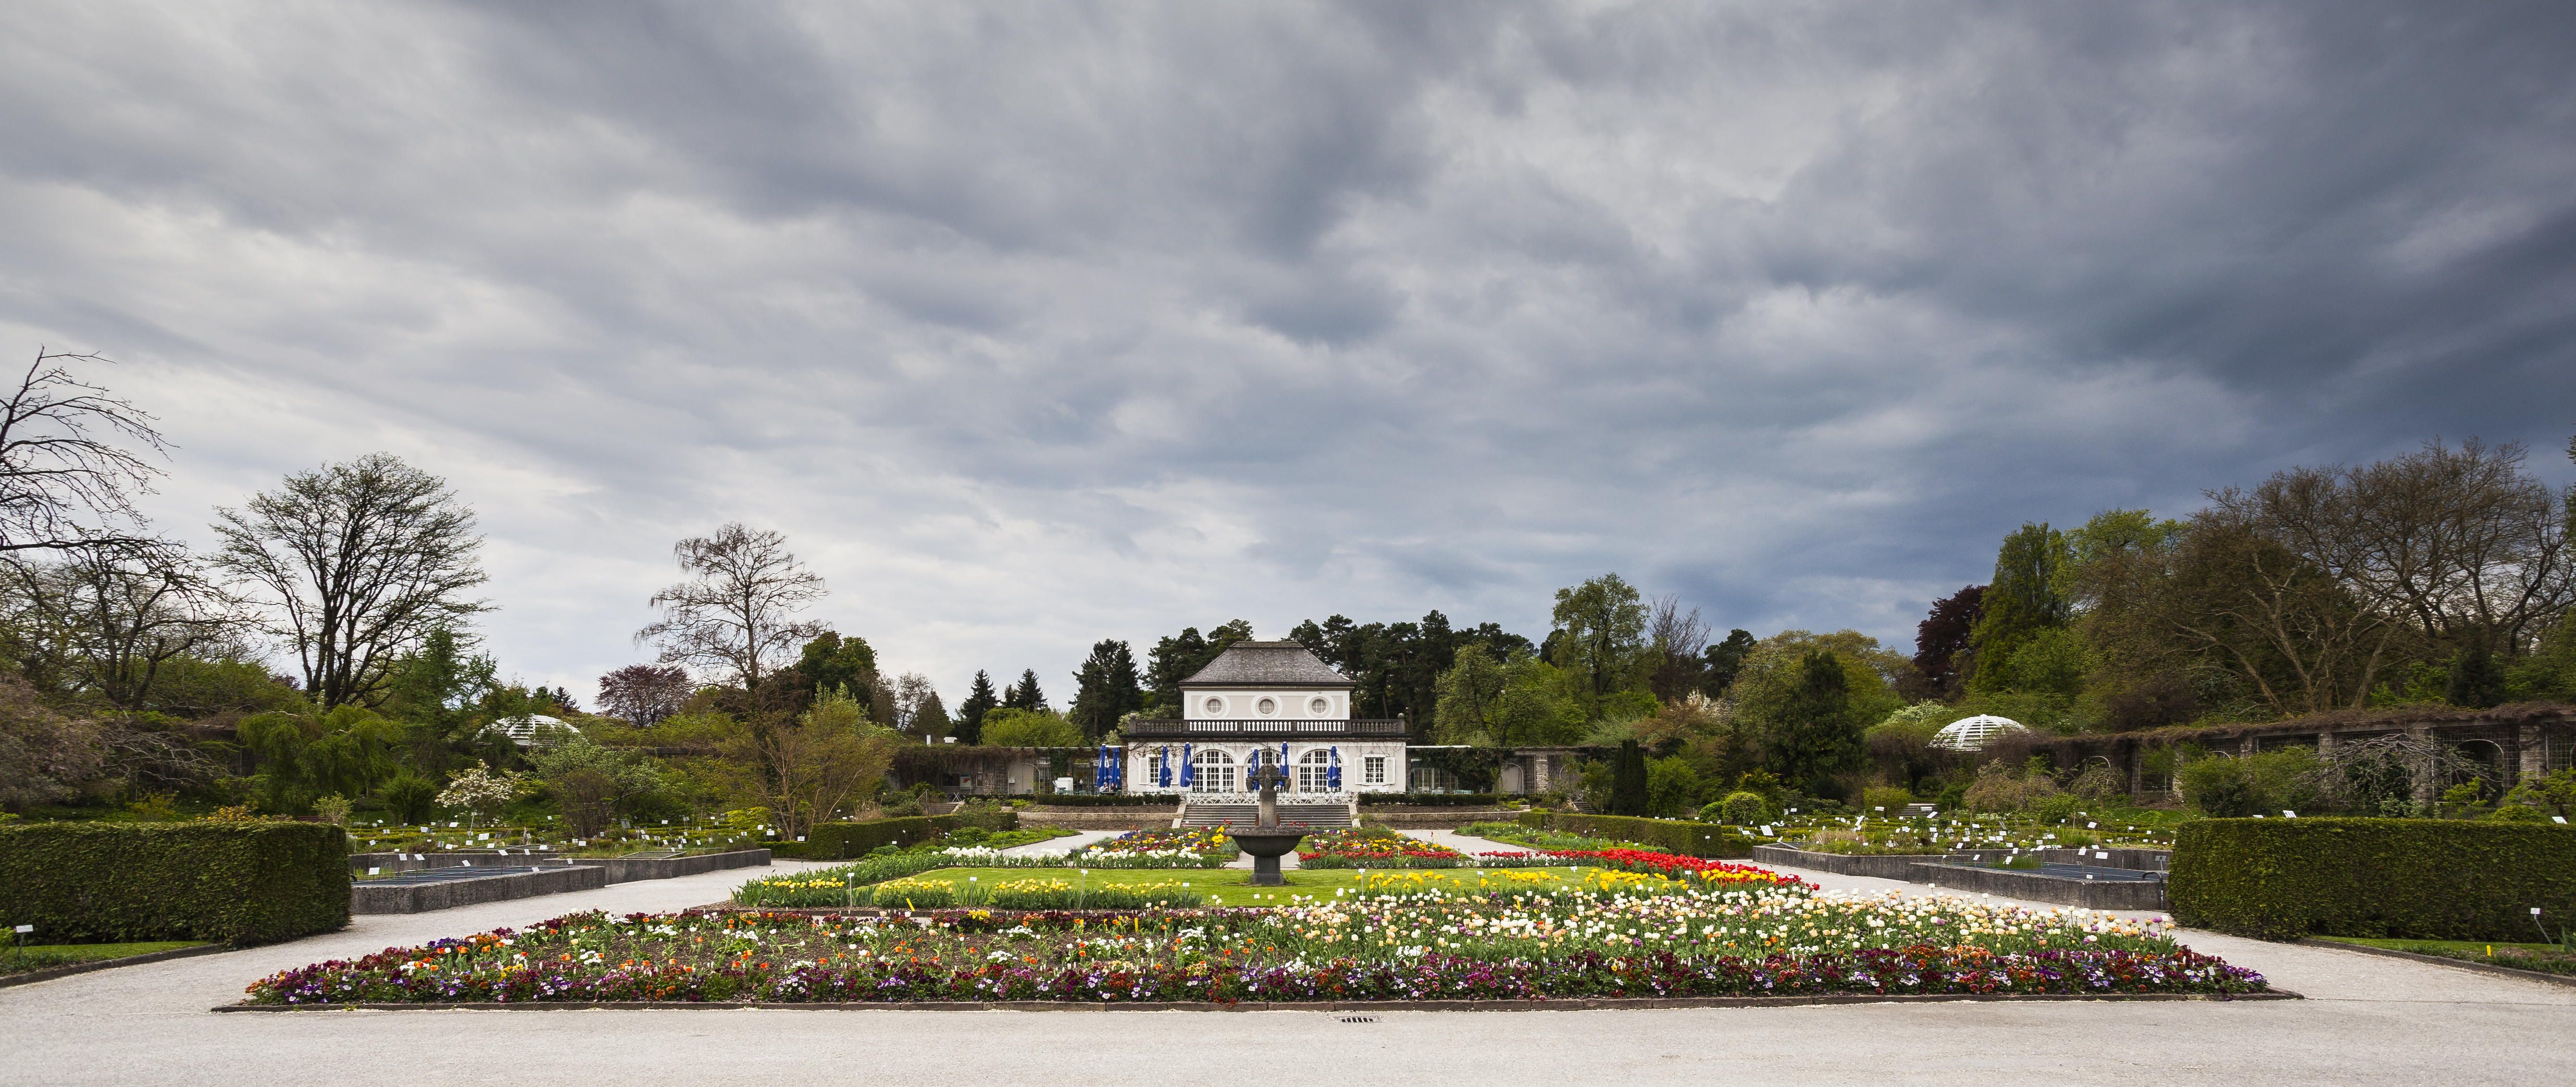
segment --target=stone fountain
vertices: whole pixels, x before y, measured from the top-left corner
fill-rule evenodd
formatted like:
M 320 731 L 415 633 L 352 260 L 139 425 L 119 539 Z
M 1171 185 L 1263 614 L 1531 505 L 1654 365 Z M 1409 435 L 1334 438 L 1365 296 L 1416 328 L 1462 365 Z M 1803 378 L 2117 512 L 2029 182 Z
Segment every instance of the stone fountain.
M 1265 761 L 1247 771 L 1248 783 L 1258 788 L 1258 804 L 1255 825 L 1249 830 L 1228 827 L 1228 832 L 1244 853 L 1255 858 L 1250 886 L 1284 886 L 1279 857 L 1294 850 L 1306 833 L 1302 830 L 1288 831 L 1281 828 L 1278 819 L 1276 793 L 1289 780 L 1285 768 L 1278 764 Z

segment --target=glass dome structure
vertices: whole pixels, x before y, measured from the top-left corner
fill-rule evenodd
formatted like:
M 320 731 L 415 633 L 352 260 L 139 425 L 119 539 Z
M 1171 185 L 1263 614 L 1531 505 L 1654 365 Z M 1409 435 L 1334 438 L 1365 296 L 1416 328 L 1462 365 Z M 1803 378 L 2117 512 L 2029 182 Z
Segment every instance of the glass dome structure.
M 2004 733 L 2028 731 L 2023 725 L 2009 719 L 1993 715 L 1977 715 L 1954 722 L 1941 728 L 1930 742 L 1931 746 L 1961 751 L 1977 751 L 1982 749 L 1991 738 Z

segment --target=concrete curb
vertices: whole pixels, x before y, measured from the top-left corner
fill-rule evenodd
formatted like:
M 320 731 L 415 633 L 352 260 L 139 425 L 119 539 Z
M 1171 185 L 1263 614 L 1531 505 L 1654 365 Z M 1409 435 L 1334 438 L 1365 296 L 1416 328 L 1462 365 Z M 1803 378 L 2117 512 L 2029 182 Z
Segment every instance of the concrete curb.
M 220 943 L 206 945 L 44 969 L 0 978 L 0 988 L 29 984 L 101 970 L 225 952 L 234 949 Z
M 2450 958 L 2327 940 L 2309 938 L 2296 941 L 2302 946 L 2328 948 L 2401 959 L 2520 979 L 2564 986 L 2576 986 L 2576 976 L 2557 975 Z
M 1672 998 L 1575 998 L 1527 1001 L 1497 1000 L 1358 1001 L 1256 1003 L 1013 1001 L 991 1002 L 941 1001 L 873 1003 L 740 1003 L 655 1001 L 555 1003 L 546 1002 L 373 1003 L 334 1005 L 228 1005 L 211 1008 L 211 1012 L 456 1011 L 692 1010 L 711 1011 L 766 1010 L 842 1011 L 1031 1011 L 1066 1012 L 1159 1011 L 1224 1012 L 1560 1011 L 1759 1007 L 1900 1003 L 1992 1002 L 2231 1002 L 2301 1000 L 2301 993 L 2275 990 L 2243 994 L 2164 993 L 2128 994 L 1823 994 L 1808 996 Z

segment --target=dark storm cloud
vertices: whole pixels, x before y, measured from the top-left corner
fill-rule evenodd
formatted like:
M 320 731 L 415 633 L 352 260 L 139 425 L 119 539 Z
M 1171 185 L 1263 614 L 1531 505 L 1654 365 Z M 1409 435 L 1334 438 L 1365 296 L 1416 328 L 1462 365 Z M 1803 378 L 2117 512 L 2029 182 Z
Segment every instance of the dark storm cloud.
M 2563 442 L 2575 331 L 2576 21 L 2555 5 L 1041 5 L 408 5 L 299 11 L 197 5 L 26 8 L 0 62 L 0 316 L 20 338 L 106 349 L 187 446 L 161 512 L 182 530 L 285 470 L 385 447 L 454 478 L 493 531 L 496 649 L 533 678 L 574 685 L 624 660 L 672 538 L 736 518 L 784 528 L 838 589 L 830 617 L 951 687 L 977 667 L 1063 674 L 1091 640 L 1250 617 L 1268 634 L 1306 616 L 1491 618 L 1539 635 L 1552 588 L 1612 568 L 1756 631 L 1852 625 L 1901 642 L 1929 598 L 1983 577 L 1996 539 L 2018 523 L 2143 504 L 2170 513 L 2285 464 L 2382 456 L 2435 434 Z

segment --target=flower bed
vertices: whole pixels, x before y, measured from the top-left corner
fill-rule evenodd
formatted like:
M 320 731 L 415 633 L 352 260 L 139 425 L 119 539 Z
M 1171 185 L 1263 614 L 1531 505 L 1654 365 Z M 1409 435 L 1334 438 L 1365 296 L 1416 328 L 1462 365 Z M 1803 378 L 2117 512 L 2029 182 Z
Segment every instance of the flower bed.
M 1137 865 L 1159 866 L 1215 867 L 1240 856 L 1240 848 L 1224 830 L 1213 828 L 1151 828 L 1133 831 L 1074 851 L 1068 855 L 1098 868 L 1122 860 L 1188 862 L 1169 865 Z
M 1357 828 L 1310 832 L 1299 845 L 1298 866 L 1307 869 L 1463 867 L 1473 863 L 1466 855 L 1447 847 L 1380 828 Z
M 1274 908 L 1153 911 L 1114 917 L 1002 916 L 975 909 L 901 918 L 694 912 L 613 919 L 594 913 L 281 972 L 248 987 L 250 1004 L 426 1003 L 555 1001 L 880 1002 L 977 1000 L 1214 1001 L 1517 999 L 1828 994 L 2038 993 L 2251 993 L 2267 989 L 2260 975 L 2175 946 L 2165 926 L 2077 909 L 2029 910 L 1951 898 L 1813 895 L 1803 885 L 1709 891 L 1648 874 L 1593 871 L 1583 887 L 1548 893 L 1502 886 L 1538 873 L 1491 873 L 1476 888 L 1372 886 L 1372 893 Z M 1391 873 L 1370 882 L 1459 880 L 1454 874 Z

